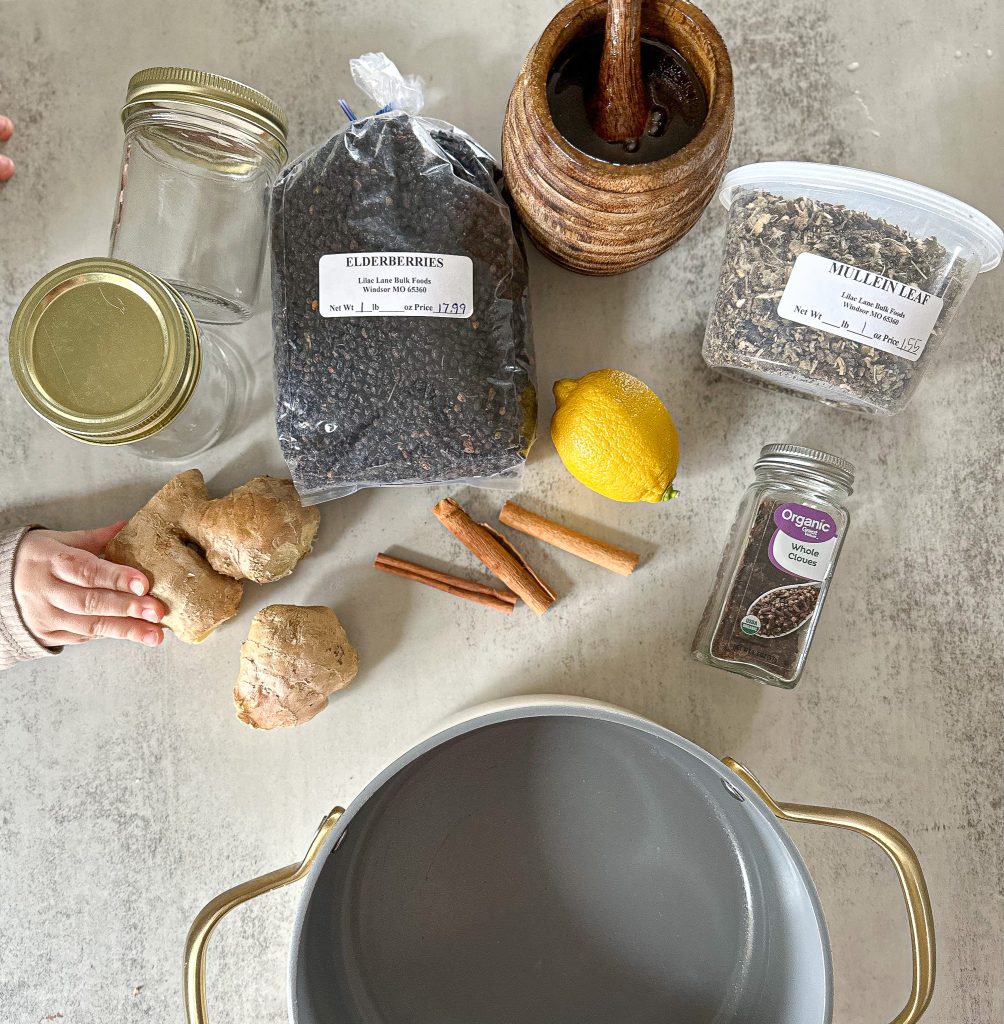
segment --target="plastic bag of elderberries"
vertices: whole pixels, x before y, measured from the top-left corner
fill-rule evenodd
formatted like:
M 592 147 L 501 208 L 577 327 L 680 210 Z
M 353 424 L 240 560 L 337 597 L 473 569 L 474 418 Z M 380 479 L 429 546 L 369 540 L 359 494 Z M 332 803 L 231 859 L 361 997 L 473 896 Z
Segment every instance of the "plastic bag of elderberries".
M 404 77 L 383 54 L 368 54 L 353 63 L 353 76 L 374 102 L 376 113 L 359 119 L 342 103 L 351 120 L 345 128 L 289 165 L 274 186 L 272 197 L 272 279 L 276 420 L 280 444 L 293 479 L 304 500 L 315 503 L 373 486 L 462 482 L 485 486 L 516 483 L 535 434 L 536 404 L 525 253 L 502 190 L 500 170 L 488 152 L 455 126 L 416 115 L 422 104 L 421 80 Z

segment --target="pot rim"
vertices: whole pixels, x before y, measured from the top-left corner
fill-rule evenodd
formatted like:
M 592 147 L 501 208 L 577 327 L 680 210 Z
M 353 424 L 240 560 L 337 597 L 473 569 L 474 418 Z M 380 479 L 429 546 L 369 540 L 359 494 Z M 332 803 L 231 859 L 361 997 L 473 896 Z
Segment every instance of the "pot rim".
M 715 89 L 708 94 L 709 105 L 707 115 L 697 134 L 679 150 L 661 159 L 635 164 L 620 164 L 599 160 L 573 146 L 554 124 L 547 97 L 547 80 L 554 62 L 560 54 L 559 38 L 573 19 L 595 8 L 604 18 L 607 0 L 572 0 L 555 14 L 529 52 L 520 75 L 526 78 L 528 100 L 539 118 L 548 140 L 565 159 L 608 177 L 660 180 L 668 173 L 686 167 L 714 144 L 724 131 L 731 133 L 734 104 L 734 87 L 731 61 L 725 42 L 709 17 L 689 0 L 673 0 L 665 5 L 678 8 L 692 32 L 695 27 L 709 44 L 715 68 Z
M 307 911 L 319 876 L 354 817 L 389 780 L 426 753 L 455 738 L 498 723 L 536 717 L 566 717 L 594 719 L 624 725 L 670 743 L 692 756 L 715 773 L 727 788 L 738 793 L 756 812 L 783 849 L 805 888 L 819 934 L 822 972 L 825 988 L 821 1024 L 828 1024 L 832 1020 L 833 988 L 831 945 L 820 900 L 808 869 L 797 847 L 773 813 L 756 792 L 720 761 L 697 744 L 638 714 L 602 701 L 554 694 L 541 694 L 485 702 L 452 715 L 395 758 L 366 785 L 349 804 L 325 842 L 305 880 L 298 899 L 290 943 L 287 970 L 287 1009 L 291 1024 L 297 1024 L 296 980 L 300 948 Z

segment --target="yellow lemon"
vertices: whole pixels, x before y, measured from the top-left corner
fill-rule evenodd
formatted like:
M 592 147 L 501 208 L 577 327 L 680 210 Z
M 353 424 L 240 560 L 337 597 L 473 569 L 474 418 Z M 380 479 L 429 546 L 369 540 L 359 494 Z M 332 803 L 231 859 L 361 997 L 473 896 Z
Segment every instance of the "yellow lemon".
M 607 497 L 619 501 L 667 501 L 677 493 L 672 486 L 679 460 L 679 441 L 676 429 L 667 409 L 657 395 L 643 382 L 623 371 L 604 369 L 589 373 L 578 380 L 562 378 L 553 385 L 556 407 L 551 423 L 551 436 L 556 449 L 565 466 L 581 483 Z

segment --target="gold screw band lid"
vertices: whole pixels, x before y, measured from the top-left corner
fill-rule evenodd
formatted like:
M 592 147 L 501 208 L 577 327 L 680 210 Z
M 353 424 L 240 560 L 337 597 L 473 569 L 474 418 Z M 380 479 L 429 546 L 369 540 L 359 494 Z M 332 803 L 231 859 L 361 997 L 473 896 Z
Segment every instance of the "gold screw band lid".
M 9 362 L 16 383 L 27 403 L 53 426 L 76 439 L 95 444 L 124 444 L 155 434 L 184 410 L 197 384 L 201 368 L 201 344 L 196 320 L 180 295 L 166 282 L 128 263 L 104 257 L 74 261 L 48 273 L 28 292 L 15 313 L 9 336 Z
M 286 115 L 278 104 L 265 94 L 240 82 L 215 74 L 194 69 L 178 67 L 154 67 L 140 71 L 133 75 L 128 84 L 126 101 L 122 111 L 123 120 L 141 103 L 165 100 L 176 100 L 205 104 L 237 115 L 268 131 L 285 147 L 288 128 Z

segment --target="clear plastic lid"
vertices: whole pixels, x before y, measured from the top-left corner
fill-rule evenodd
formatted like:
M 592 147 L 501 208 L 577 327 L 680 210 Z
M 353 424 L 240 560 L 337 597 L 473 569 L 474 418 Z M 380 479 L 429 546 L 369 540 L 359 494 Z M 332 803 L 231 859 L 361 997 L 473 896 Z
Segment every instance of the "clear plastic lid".
M 749 189 L 768 192 L 788 198 L 802 196 L 843 205 L 886 220 L 920 237 L 933 235 L 947 248 L 961 247 L 969 250 L 980 263 L 981 273 L 996 268 L 1004 252 L 1004 231 L 980 211 L 948 195 L 912 182 L 876 172 L 820 163 L 780 161 L 751 164 L 730 171 L 722 181 L 718 195 L 723 205 L 729 208 L 738 191 Z

